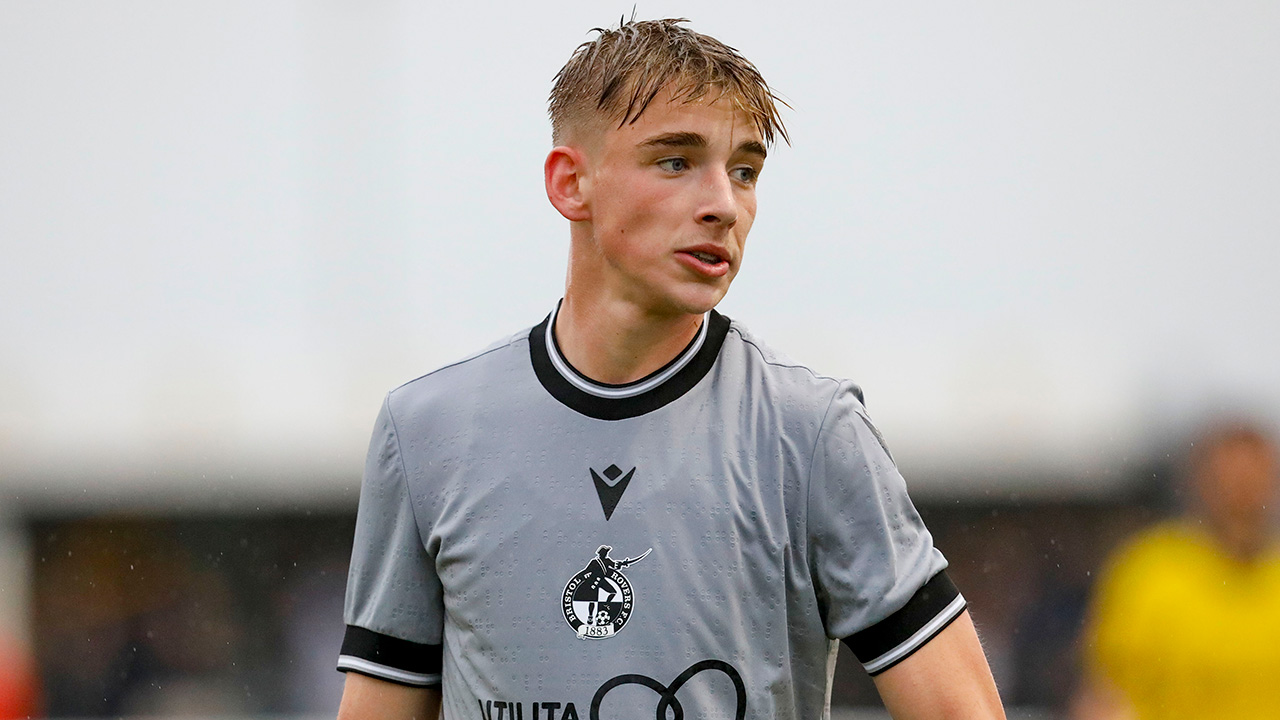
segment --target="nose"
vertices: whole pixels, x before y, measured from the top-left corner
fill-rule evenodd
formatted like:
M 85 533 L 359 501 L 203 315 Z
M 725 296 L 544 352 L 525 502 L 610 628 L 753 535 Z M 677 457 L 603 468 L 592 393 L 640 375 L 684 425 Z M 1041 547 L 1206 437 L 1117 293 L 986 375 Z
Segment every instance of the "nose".
M 703 184 L 704 195 L 702 204 L 698 207 L 698 216 L 699 222 L 710 225 L 718 225 L 726 228 L 731 227 L 737 222 L 738 210 L 732 180 L 726 171 L 717 169 L 709 172 Z

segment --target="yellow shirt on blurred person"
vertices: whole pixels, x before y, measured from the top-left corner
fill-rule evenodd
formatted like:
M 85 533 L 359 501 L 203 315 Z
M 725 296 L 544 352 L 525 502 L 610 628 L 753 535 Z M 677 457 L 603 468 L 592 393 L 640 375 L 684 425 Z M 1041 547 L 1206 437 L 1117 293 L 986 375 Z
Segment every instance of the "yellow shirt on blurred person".
M 1143 720 L 1188 719 L 1243 720 L 1280 720 L 1280 548 L 1273 544 L 1247 562 L 1225 552 L 1213 536 L 1190 520 L 1161 524 L 1145 532 L 1116 555 L 1099 584 L 1085 652 L 1090 671 L 1123 696 L 1134 717 Z

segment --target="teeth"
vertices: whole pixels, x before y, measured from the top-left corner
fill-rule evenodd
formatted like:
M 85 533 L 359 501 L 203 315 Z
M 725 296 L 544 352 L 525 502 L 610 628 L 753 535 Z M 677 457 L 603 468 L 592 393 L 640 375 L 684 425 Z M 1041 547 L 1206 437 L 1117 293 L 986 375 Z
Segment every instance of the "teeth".
M 708 253 L 697 251 L 691 251 L 691 255 L 704 262 L 710 264 L 715 264 L 721 261 L 719 257 Z

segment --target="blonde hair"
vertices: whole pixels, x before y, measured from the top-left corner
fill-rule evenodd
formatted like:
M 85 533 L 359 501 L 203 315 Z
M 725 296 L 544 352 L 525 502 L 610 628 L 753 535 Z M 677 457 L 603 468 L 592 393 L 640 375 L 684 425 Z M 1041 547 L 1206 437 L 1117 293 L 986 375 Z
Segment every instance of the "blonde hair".
M 631 19 L 615 29 L 593 28 L 598 37 L 579 46 L 557 75 L 548 101 L 554 143 L 564 142 L 570 130 L 600 119 L 618 122 L 618 127 L 637 121 L 661 90 L 670 87 L 674 101 L 693 102 L 715 91 L 715 99 L 727 97 L 752 120 L 768 146 L 778 136 L 790 143 L 777 106 L 786 104 L 769 87 L 756 67 L 731 47 L 715 39 L 680 26 L 687 18 L 638 21 Z

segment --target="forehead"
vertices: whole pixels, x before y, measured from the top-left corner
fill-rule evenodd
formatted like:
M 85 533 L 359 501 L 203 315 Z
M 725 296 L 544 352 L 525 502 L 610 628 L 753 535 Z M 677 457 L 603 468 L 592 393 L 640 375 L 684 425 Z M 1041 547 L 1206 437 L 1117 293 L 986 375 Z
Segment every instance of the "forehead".
M 752 116 L 743 109 L 733 96 L 712 91 L 696 99 L 674 96 L 670 89 L 665 89 L 659 93 L 638 118 L 619 127 L 616 123 L 609 123 L 602 132 L 606 146 L 634 146 L 656 136 L 671 133 L 694 133 L 702 136 L 712 145 L 723 143 L 735 146 L 748 142 L 763 144 L 762 136 Z
M 1259 475 L 1270 475 L 1274 473 L 1275 454 L 1272 447 L 1266 441 L 1253 438 L 1224 438 L 1207 447 L 1200 463 L 1202 472 L 1235 474 L 1244 473 L 1251 473 Z

